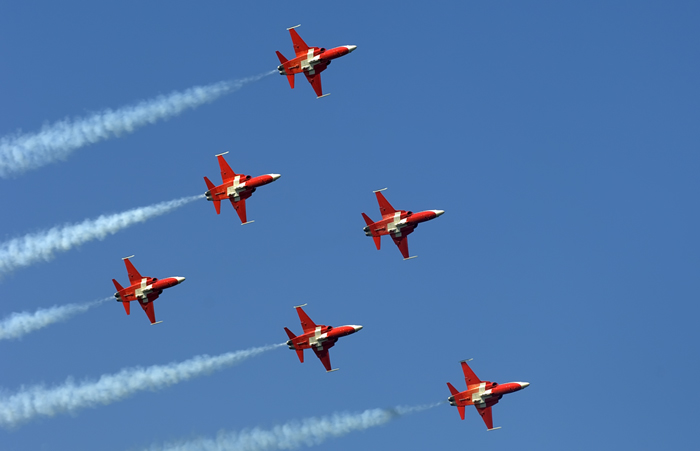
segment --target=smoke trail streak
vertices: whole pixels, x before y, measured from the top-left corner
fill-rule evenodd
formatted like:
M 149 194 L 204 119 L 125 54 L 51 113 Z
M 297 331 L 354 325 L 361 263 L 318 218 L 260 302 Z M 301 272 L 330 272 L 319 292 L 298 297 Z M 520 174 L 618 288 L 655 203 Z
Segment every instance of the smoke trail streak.
M 26 266 L 41 260 L 48 261 L 54 258 L 54 253 L 60 251 L 68 251 L 74 247 L 95 239 L 103 239 L 125 228 L 171 211 L 203 197 L 202 195 L 197 195 L 137 208 L 112 215 L 103 215 L 95 219 L 89 219 L 80 223 L 54 227 L 48 230 L 29 234 L 19 238 L 15 238 L 0 244 L 0 274 L 9 272 L 17 268 Z
M 52 416 L 62 413 L 74 412 L 80 409 L 118 401 L 141 391 L 149 390 L 153 391 L 231 366 L 262 353 L 286 345 L 277 344 L 222 354 L 217 356 L 201 355 L 182 362 L 146 367 L 126 368 L 115 374 L 105 374 L 96 381 L 85 381 L 77 383 L 70 377 L 61 385 L 49 388 L 41 386 L 23 387 L 15 394 L 0 394 L 0 426 L 13 427 L 39 416 Z
M 11 339 L 17 339 L 29 333 L 43 328 L 54 323 L 66 320 L 80 313 L 82 313 L 112 298 L 106 298 L 100 300 L 87 303 L 76 303 L 59 306 L 55 306 L 44 309 L 39 309 L 32 313 L 25 311 L 26 312 L 13 313 L 4 319 L 0 320 L 0 340 Z
M 222 431 L 214 438 L 200 438 L 167 443 L 163 445 L 152 445 L 147 451 L 218 451 L 233 450 L 256 451 L 296 449 L 302 446 L 311 446 L 318 445 L 330 438 L 340 437 L 354 431 L 358 431 L 382 425 L 401 416 L 426 410 L 444 404 L 441 402 L 428 405 L 409 407 L 399 407 L 387 409 L 371 409 L 358 413 L 338 413 L 325 417 L 313 417 L 276 426 L 268 430 L 257 428 L 243 430 L 239 432 L 230 432 Z
M 277 71 L 272 71 L 263 74 L 242 79 L 223 81 L 208 85 L 193 87 L 181 92 L 176 91 L 114 110 L 108 109 L 94 113 L 89 116 L 63 120 L 50 125 L 44 125 L 39 132 L 23 134 L 19 132 L 0 138 L 0 177 L 5 177 L 39 167 L 59 159 L 64 159 L 73 151 L 81 147 L 124 134 L 131 133 L 140 127 L 173 117 L 188 109 L 194 108 L 236 91 L 245 85 L 259 80 Z

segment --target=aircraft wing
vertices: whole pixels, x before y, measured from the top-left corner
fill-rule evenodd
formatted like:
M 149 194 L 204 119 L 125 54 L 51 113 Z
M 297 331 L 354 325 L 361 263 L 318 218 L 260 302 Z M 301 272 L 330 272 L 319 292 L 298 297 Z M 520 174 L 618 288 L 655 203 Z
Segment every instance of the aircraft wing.
M 466 361 L 462 361 L 461 364 L 465 378 L 466 383 L 468 387 L 475 384 L 479 384 L 481 381 L 470 368 Z
M 237 201 L 233 201 L 235 200 L 231 199 L 230 200 L 240 219 L 242 224 L 247 222 L 247 218 L 246 207 L 245 199 L 241 198 L 241 200 Z
M 311 74 L 304 72 L 307 79 L 312 86 L 318 98 L 322 96 L 322 90 L 320 70 L 315 72 L 317 73 Z
M 397 237 L 392 234 L 391 236 L 393 240 L 398 247 L 404 258 L 404 259 L 408 259 L 409 258 L 409 254 L 407 238 L 406 234 L 405 234 L 401 236 Z
M 297 57 L 299 56 L 306 55 L 308 51 L 309 47 L 304 41 L 298 34 L 295 29 L 291 28 L 293 29 L 289 29 L 291 38 L 293 43 L 294 50 Z
M 396 211 L 392 206 L 386 199 L 381 192 L 377 191 L 375 192 L 380 210 L 380 212 L 383 217 L 386 215 L 394 214 Z
M 305 333 L 311 332 L 315 330 L 317 326 L 302 309 L 300 305 L 299 307 L 296 307 L 297 312 L 304 332 Z
M 223 182 L 226 182 L 233 179 L 236 175 L 234 171 L 230 167 L 222 155 L 217 155 L 218 163 L 219 161 L 220 170 Z
M 124 260 L 128 275 L 131 286 L 142 281 L 142 277 L 127 257 Z
M 143 309 L 147 315 L 151 323 L 151 324 L 155 324 L 156 322 L 154 309 L 153 302 L 151 302 L 149 297 L 149 302 L 145 304 L 139 302 Z
M 327 371 L 331 371 L 332 370 L 330 360 L 328 349 L 322 348 L 324 349 L 318 350 L 314 347 L 312 347 L 313 350 L 316 355 L 321 361 Z
M 477 410 L 485 423 L 488 429 L 493 429 L 492 408 L 490 405 L 489 407 L 482 409 L 478 407 L 477 406 Z

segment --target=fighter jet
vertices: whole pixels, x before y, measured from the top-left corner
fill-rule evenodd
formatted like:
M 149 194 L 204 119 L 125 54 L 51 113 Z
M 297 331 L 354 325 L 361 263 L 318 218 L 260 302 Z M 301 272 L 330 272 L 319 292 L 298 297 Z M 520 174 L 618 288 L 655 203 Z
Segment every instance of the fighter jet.
M 416 257 L 409 257 L 407 236 L 415 230 L 419 223 L 431 220 L 443 214 L 444 210 L 431 210 L 415 213 L 408 211 L 394 209 L 381 193 L 385 188 L 380 190 L 374 191 L 378 201 L 382 219 L 376 222 L 372 221 L 364 212 L 362 215 L 367 225 L 363 230 L 367 236 L 372 236 L 377 249 L 380 249 L 382 235 L 390 235 L 396 245 L 397 245 L 405 260 Z
M 172 277 L 161 279 L 146 277 L 142 277 L 129 260 L 133 255 L 123 258 L 126 266 L 130 284 L 127 288 L 123 288 L 115 279 L 112 279 L 114 285 L 118 291 L 114 295 L 117 301 L 122 303 L 128 316 L 130 313 L 130 301 L 138 301 L 141 306 L 146 313 L 152 325 L 161 323 L 162 321 L 156 322 L 153 304 L 153 301 L 157 299 L 163 290 L 181 283 L 185 280 L 185 277 Z
M 467 390 L 460 392 L 453 387 L 448 381 L 447 385 L 452 395 L 448 399 L 450 405 L 457 407 L 462 421 L 465 417 L 465 406 L 470 405 L 474 405 L 485 423 L 489 431 L 496 429 L 500 429 L 500 427 L 494 428 L 493 425 L 491 405 L 492 406 L 499 402 L 503 395 L 524 389 L 529 386 L 529 382 L 513 382 L 501 384 L 480 380 L 471 369 L 466 362 L 470 360 L 461 361 L 461 363 L 467 386 Z
M 352 334 L 362 329 L 364 326 L 356 325 L 351 325 L 335 327 L 315 324 L 302 309 L 306 304 L 295 307 L 299 316 L 304 333 L 299 336 L 294 335 L 288 328 L 284 328 L 289 338 L 287 342 L 289 349 L 296 350 L 299 359 L 303 364 L 304 360 L 304 355 L 303 350 L 311 348 L 324 366 L 327 372 L 337 371 L 337 368 L 332 370 L 328 350 L 333 347 L 339 338 L 348 335 Z
M 226 152 L 217 155 L 223 181 L 221 185 L 215 186 L 206 176 L 204 179 L 208 189 L 205 193 L 207 200 L 213 201 L 217 214 L 220 214 L 220 204 L 221 200 L 229 199 L 237 213 L 243 225 L 255 222 L 247 220 L 246 207 L 245 201 L 256 191 L 257 187 L 271 183 L 279 178 L 281 174 L 269 174 L 253 177 L 246 175 L 234 173 L 224 158 Z
M 329 50 L 317 47 L 309 47 L 302 39 L 294 29 L 301 25 L 297 25 L 288 29 L 290 33 L 296 56 L 291 60 L 287 60 L 278 50 L 276 53 L 281 63 L 278 67 L 278 70 L 281 75 L 286 75 L 293 90 L 294 86 L 294 74 L 303 72 L 307 79 L 311 84 L 318 98 L 327 96 L 328 94 L 323 95 L 320 75 L 330 64 L 332 60 L 350 53 L 355 50 L 357 46 L 353 45 L 340 46 Z

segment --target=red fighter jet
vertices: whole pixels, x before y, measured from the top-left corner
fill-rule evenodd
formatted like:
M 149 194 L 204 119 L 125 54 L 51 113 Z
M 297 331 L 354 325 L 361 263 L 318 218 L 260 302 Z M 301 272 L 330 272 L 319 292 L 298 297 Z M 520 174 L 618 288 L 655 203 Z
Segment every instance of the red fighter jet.
M 303 350 L 311 348 L 329 373 L 338 369 L 331 369 L 331 365 L 328 350 L 333 347 L 339 338 L 348 335 L 352 334 L 362 329 L 363 326 L 355 325 L 351 325 L 335 327 L 315 324 L 302 309 L 306 304 L 295 307 L 299 316 L 304 333 L 299 336 L 294 335 L 286 326 L 285 330 L 290 339 L 286 342 L 290 349 L 295 349 L 300 360 L 303 364 L 304 360 L 304 355 Z
M 243 225 L 254 222 L 255 221 L 247 221 L 246 206 L 245 201 L 256 191 L 257 187 L 271 183 L 279 178 L 281 174 L 269 174 L 253 177 L 246 175 L 234 173 L 223 157 L 227 152 L 217 155 L 223 181 L 221 185 L 216 186 L 205 176 L 204 179 L 208 189 L 205 194 L 207 200 L 213 201 L 217 214 L 220 214 L 220 202 L 229 198 Z
M 330 64 L 332 60 L 350 53 L 355 50 L 357 46 L 353 45 L 342 46 L 326 50 L 325 48 L 313 47 L 308 46 L 297 33 L 294 29 L 301 25 L 297 25 L 288 29 L 290 33 L 294 48 L 296 57 L 291 60 L 287 60 L 278 50 L 276 53 L 281 63 L 278 67 L 278 70 L 281 75 L 286 75 L 292 89 L 294 88 L 295 74 L 303 72 L 307 79 L 311 84 L 318 98 L 324 97 L 330 94 L 322 94 L 321 78 L 320 75 Z
M 465 406 L 470 405 L 474 405 L 484 421 L 489 431 L 500 428 L 501 427 L 493 428 L 492 412 L 491 407 L 497 403 L 506 394 L 521 390 L 529 386 L 528 382 L 513 382 L 501 384 L 487 381 L 481 381 L 475 374 L 468 365 L 466 360 L 461 362 L 467 386 L 467 390 L 460 392 L 453 387 L 448 381 L 447 385 L 452 395 L 448 399 L 450 405 L 457 406 L 461 419 L 464 420 L 465 416 Z
M 122 303 L 128 316 L 130 313 L 130 301 L 138 301 L 141 306 L 146 313 L 152 325 L 161 323 L 162 321 L 156 322 L 153 304 L 153 301 L 157 299 L 163 290 L 181 283 L 185 280 L 185 277 L 172 277 L 161 279 L 146 277 L 142 277 L 132 264 L 129 259 L 135 256 L 123 257 L 125 263 L 129 279 L 130 286 L 124 288 L 114 279 L 112 279 L 114 285 L 118 291 L 114 295 L 118 302 Z
M 390 235 L 396 245 L 397 245 L 405 260 L 416 257 L 409 257 L 407 236 L 416 229 L 419 223 L 431 220 L 443 214 L 444 210 L 431 210 L 415 213 L 408 211 L 394 209 L 381 193 L 385 189 L 375 191 L 382 217 L 380 221 L 374 222 L 364 213 L 361 213 L 367 225 L 363 230 L 367 236 L 372 236 L 377 249 L 380 249 L 382 235 Z

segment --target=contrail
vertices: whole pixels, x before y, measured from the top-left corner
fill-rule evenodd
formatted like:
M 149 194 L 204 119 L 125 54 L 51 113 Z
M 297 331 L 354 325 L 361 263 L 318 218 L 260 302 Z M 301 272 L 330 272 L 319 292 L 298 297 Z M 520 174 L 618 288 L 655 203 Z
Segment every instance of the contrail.
M 80 313 L 82 313 L 112 298 L 107 298 L 87 303 L 76 303 L 36 310 L 35 312 L 27 312 L 13 313 L 4 319 L 0 320 L 0 340 L 11 339 L 17 339 L 29 333 L 45 327 L 56 322 L 64 321 Z
M 48 230 L 32 233 L 19 238 L 15 238 L 0 244 L 0 275 L 7 273 L 17 268 L 27 266 L 41 260 L 48 261 L 54 258 L 56 252 L 68 251 L 74 247 L 95 239 L 102 239 L 125 228 L 171 211 L 203 197 L 203 195 L 196 195 L 159 203 L 110 215 L 103 215 L 95 219 L 89 219 L 79 223 L 54 227 Z
M 152 445 L 147 451 L 221 451 L 232 450 L 255 451 L 295 449 L 304 446 L 313 446 L 318 445 L 330 438 L 340 437 L 355 431 L 363 430 L 385 424 L 392 420 L 404 415 L 429 409 L 437 406 L 441 403 L 410 407 L 398 407 L 386 409 L 379 408 L 366 410 L 358 413 L 338 413 L 325 417 L 312 417 L 276 426 L 271 429 L 254 428 L 235 432 L 220 431 L 215 438 L 199 438 L 167 443 L 163 445 Z
M 217 356 L 202 355 L 182 362 L 146 367 L 126 368 L 115 374 L 105 374 L 95 381 L 85 381 L 77 383 L 70 377 L 61 385 L 49 388 L 42 386 L 23 387 L 15 394 L 0 394 L 0 426 L 13 427 L 39 416 L 52 416 L 62 413 L 71 413 L 83 408 L 94 407 L 101 404 L 108 404 L 128 397 L 138 392 L 148 390 L 155 391 L 241 362 L 249 358 L 284 345 L 277 344 L 222 354 Z
M 87 116 L 63 120 L 50 125 L 44 125 L 39 132 L 23 134 L 20 132 L 0 138 L 0 177 L 6 177 L 39 167 L 59 159 L 64 159 L 73 151 L 81 147 L 124 134 L 131 133 L 140 127 L 173 117 L 184 111 L 213 101 L 224 95 L 235 92 L 245 85 L 259 80 L 276 72 L 273 71 L 242 79 L 230 80 L 202 86 L 197 86 L 181 91 L 176 91 L 114 110 L 106 109 Z

